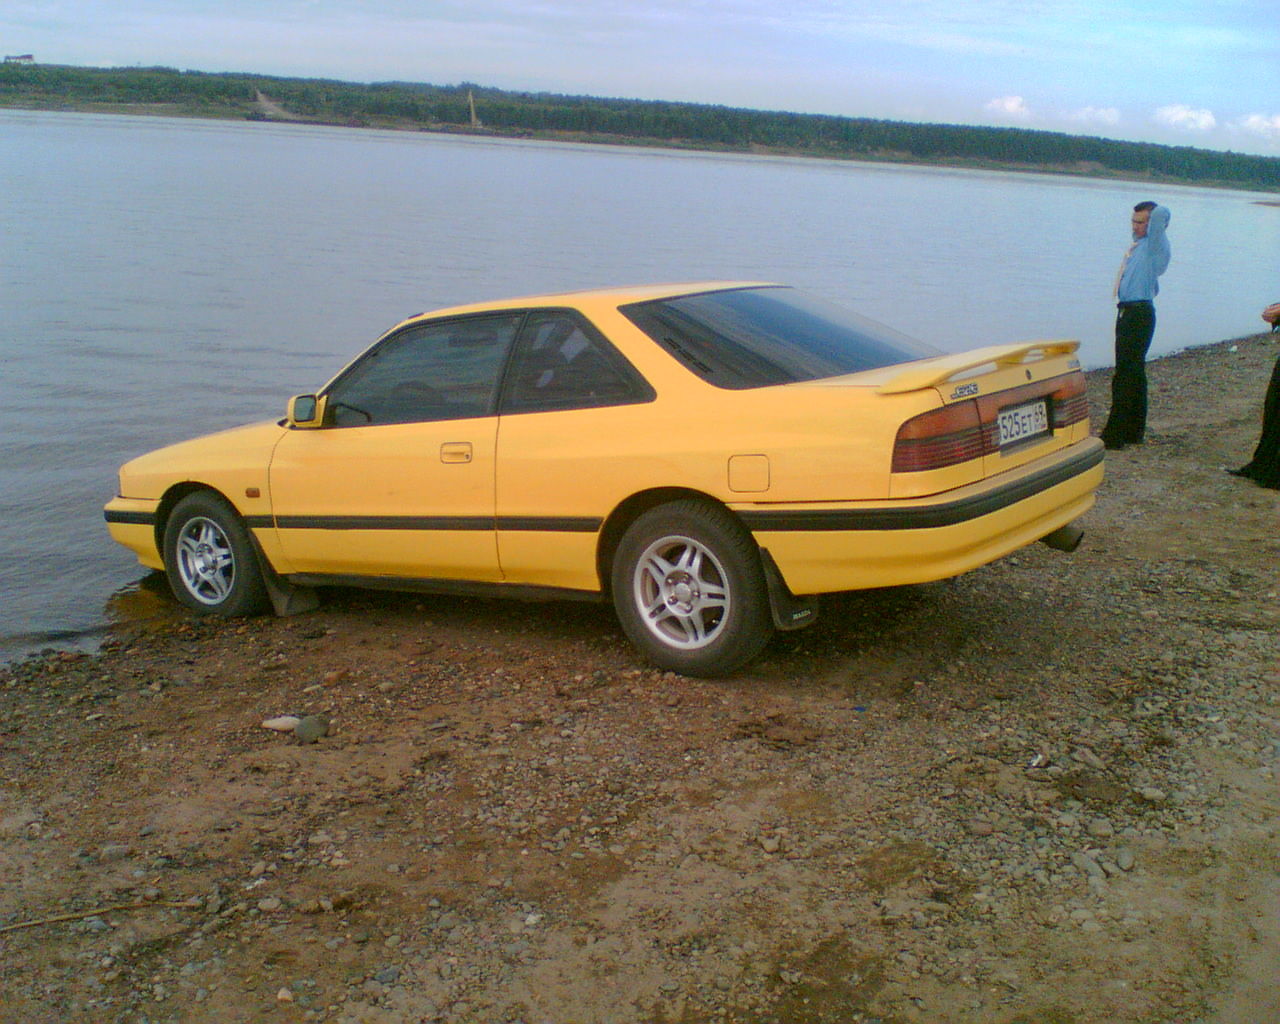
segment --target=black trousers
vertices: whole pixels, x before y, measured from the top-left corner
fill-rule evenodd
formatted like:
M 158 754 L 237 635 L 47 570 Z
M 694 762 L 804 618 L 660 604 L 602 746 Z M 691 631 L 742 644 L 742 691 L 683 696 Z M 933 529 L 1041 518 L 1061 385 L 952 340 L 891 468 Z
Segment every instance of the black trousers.
M 1154 305 L 1149 301 L 1119 303 L 1115 331 L 1115 369 L 1112 381 L 1112 401 L 1108 421 L 1101 434 L 1104 442 L 1115 444 L 1138 444 L 1144 440 L 1148 404 L 1145 359 L 1154 334 L 1156 319 Z
M 1264 400 L 1262 429 L 1260 438 L 1250 463 L 1241 469 L 1240 473 L 1251 478 L 1264 487 L 1280 490 L 1280 359 L 1277 359 Z

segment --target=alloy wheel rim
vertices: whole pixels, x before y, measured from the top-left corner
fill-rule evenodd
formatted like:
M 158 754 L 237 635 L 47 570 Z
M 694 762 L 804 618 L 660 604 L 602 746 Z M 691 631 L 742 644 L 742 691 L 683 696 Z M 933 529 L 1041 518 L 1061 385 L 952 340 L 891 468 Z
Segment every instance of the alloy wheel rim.
M 227 535 L 214 520 L 202 516 L 191 520 L 184 525 L 177 539 L 176 551 L 178 571 L 184 586 L 194 599 L 207 606 L 215 606 L 224 602 L 230 594 L 235 580 L 235 564 L 234 555 Z
M 649 632 L 668 647 L 684 650 L 696 650 L 713 643 L 725 630 L 731 608 L 731 594 L 724 568 L 711 550 L 693 538 L 680 535 L 671 535 L 656 540 L 647 546 L 637 562 L 633 579 L 633 596 L 639 614 Z

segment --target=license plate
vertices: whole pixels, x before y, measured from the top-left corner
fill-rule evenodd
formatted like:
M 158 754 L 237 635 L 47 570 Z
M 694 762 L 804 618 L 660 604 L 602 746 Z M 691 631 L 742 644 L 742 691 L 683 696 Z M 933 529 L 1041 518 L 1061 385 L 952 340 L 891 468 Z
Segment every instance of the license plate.
M 1046 401 L 1042 399 L 1001 410 L 998 414 L 998 444 L 1000 448 L 1049 432 L 1048 410 Z

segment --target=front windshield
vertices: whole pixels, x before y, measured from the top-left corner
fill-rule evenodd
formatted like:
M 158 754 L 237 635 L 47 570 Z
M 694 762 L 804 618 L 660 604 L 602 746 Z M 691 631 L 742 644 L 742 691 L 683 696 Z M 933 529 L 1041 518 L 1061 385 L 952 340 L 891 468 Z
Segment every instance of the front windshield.
M 745 389 L 838 376 L 939 355 L 939 350 L 859 315 L 792 288 L 773 286 L 709 292 L 627 305 L 620 309 L 632 322 L 708 383 L 727 389 Z

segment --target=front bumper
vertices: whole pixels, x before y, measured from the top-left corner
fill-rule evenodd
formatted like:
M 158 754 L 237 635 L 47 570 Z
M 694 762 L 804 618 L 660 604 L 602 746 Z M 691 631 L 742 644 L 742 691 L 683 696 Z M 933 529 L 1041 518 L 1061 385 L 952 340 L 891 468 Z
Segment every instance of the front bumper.
M 149 568 L 162 570 L 164 567 L 156 533 L 156 525 L 159 502 L 151 499 L 133 499 L 116 496 L 104 507 L 104 515 L 111 538 L 134 552 L 141 564 Z

